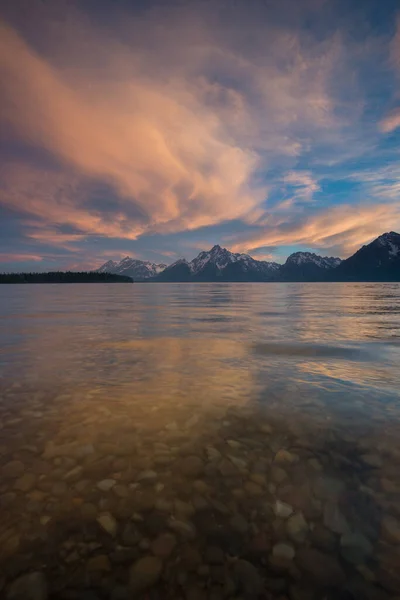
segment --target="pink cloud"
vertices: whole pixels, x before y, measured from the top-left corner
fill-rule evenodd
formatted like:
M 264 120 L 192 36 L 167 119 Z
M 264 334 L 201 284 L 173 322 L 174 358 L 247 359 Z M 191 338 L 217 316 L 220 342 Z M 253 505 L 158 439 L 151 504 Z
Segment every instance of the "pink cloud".
M 287 216 L 275 217 L 266 220 L 264 225 L 251 233 L 240 237 L 236 241 L 232 239 L 232 250 L 239 252 L 250 252 L 255 249 L 267 246 L 279 246 L 293 244 L 299 244 L 320 249 L 327 248 L 335 248 L 336 252 L 345 257 L 358 249 L 362 245 L 369 242 L 383 232 L 400 226 L 400 205 L 396 204 L 344 205 L 330 208 L 318 213 L 304 217 L 300 215 L 292 218 L 292 224 Z
M 43 256 L 32 254 L 4 253 L 0 253 L 0 263 L 24 262 L 32 261 L 39 262 L 43 260 Z
M 203 14 L 188 14 L 184 10 L 165 17 L 168 27 L 161 27 L 156 12 L 133 23 L 124 23 L 124 31 L 115 30 L 115 36 L 96 30 L 85 21 L 70 19 L 52 38 L 52 59 L 39 55 L 18 32 L 3 22 L 0 26 L 0 72 L 4 86 L 3 118 L 20 136 L 47 149 L 67 166 L 64 173 L 36 172 L 25 166 L 9 165 L 3 170 L 6 189 L 0 201 L 42 219 L 49 227 L 70 224 L 86 234 L 134 239 L 146 232 L 171 232 L 196 229 L 236 218 L 251 222 L 261 216 L 269 186 L 254 179 L 257 169 L 272 167 L 277 159 L 291 165 L 302 150 L 298 130 L 306 128 L 310 139 L 319 131 L 326 135 L 343 124 L 334 113 L 335 102 L 330 93 L 330 78 L 343 57 L 343 47 L 339 36 L 316 43 L 287 30 L 266 26 L 266 31 L 254 36 L 253 48 L 236 51 L 236 33 L 208 27 Z M 122 202 L 111 218 L 87 206 L 83 182 L 93 178 L 108 183 Z M 312 194 L 317 184 L 303 174 L 297 185 L 304 195 Z M 240 87 L 215 82 L 229 78 L 240 82 Z M 51 241 L 49 235 L 38 232 L 35 240 Z M 142 219 L 131 217 L 131 206 L 138 208 Z M 66 245 L 76 240 L 64 238 Z

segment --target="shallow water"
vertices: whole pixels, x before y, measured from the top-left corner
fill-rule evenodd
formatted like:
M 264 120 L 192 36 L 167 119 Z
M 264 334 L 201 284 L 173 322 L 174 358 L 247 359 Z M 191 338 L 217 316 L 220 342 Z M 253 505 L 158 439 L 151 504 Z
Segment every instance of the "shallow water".
M 11 598 L 30 598 L 27 591 L 37 588 L 44 598 L 83 598 L 250 599 L 395 598 L 400 589 L 400 284 L 248 284 L 20 285 L 0 287 L 0 516 L 0 590 Z

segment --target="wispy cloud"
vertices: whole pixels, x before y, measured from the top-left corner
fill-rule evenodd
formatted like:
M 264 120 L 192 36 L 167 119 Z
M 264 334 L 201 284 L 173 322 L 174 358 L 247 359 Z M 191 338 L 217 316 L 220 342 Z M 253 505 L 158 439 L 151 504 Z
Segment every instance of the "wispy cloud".
M 373 239 L 384 231 L 393 229 L 394 224 L 400 225 L 400 204 L 389 204 L 355 205 L 344 205 L 331 207 L 313 214 L 299 215 L 289 218 L 271 218 L 269 223 L 246 235 L 236 241 L 232 240 L 234 250 L 243 252 L 266 246 L 279 246 L 299 244 L 318 249 L 329 249 L 345 256 L 355 251 L 363 244 Z
M 43 256 L 31 254 L 6 253 L 0 253 L 0 263 L 26 262 L 28 261 L 39 262 L 43 260 Z

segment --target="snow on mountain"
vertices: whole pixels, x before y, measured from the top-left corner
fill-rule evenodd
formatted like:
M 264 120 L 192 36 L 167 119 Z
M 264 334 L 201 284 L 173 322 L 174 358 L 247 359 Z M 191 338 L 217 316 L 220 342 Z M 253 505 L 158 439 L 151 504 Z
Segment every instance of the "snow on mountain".
M 165 269 L 158 279 L 164 281 L 264 281 L 274 279 L 281 266 L 276 263 L 271 263 L 264 261 L 258 261 L 246 254 L 233 253 L 216 244 L 211 250 L 201 252 L 193 260 L 189 262 L 184 259 L 180 259 Z
M 333 257 L 322 257 L 314 253 L 308 252 L 297 252 L 290 255 L 287 259 L 286 264 L 302 265 L 307 264 L 313 264 L 320 268 L 325 269 L 331 269 L 336 267 L 343 261 L 339 258 Z
M 385 247 L 388 251 L 389 257 L 397 257 L 400 253 L 400 237 L 398 233 L 392 232 L 385 233 L 380 236 L 375 240 L 378 245 Z
M 241 262 L 243 266 L 247 267 L 247 270 L 252 269 L 264 269 L 270 267 L 272 271 L 280 267 L 275 263 L 269 263 L 265 261 L 257 261 L 247 254 L 233 253 L 226 249 L 216 244 L 210 251 L 203 251 L 189 263 L 190 268 L 193 274 L 195 275 L 199 273 L 208 265 L 213 265 L 218 271 L 222 271 L 229 265 L 237 262 Z
M 152 263 L 149 261 L 143 261 L 126 256 L 118 263 L 111 260 L 108 261 L 98 269 L 98 272 L 107 272 L 115 274 L 131 276 L 135 280 L 141 280 L 148 279 L 157 275 L 165 269 L 167 265 Z
M 98 269 L 97 268 L 97 272 L 102 273 L 106 272 L 113 273 L 114 273 L 114 269 L 116 268 L 118 264 L 116 261 L 110 260 L 105 263 Z

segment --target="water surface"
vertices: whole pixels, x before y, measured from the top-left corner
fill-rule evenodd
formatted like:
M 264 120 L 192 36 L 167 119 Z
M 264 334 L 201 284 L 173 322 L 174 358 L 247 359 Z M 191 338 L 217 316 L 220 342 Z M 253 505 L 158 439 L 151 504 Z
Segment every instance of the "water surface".
M 6 593 L 14 593 L 16 586 L 47 585 L 50 598 L 118 598 L 305 598 L 390 598 L 400 594 L 400 357 L 400 284 L 285 284 L 256 284 L 12 285 L 0 287 L 0 414 L 1 418 L 0 501 L 4 518 L 0 526 L 0 550 Z

